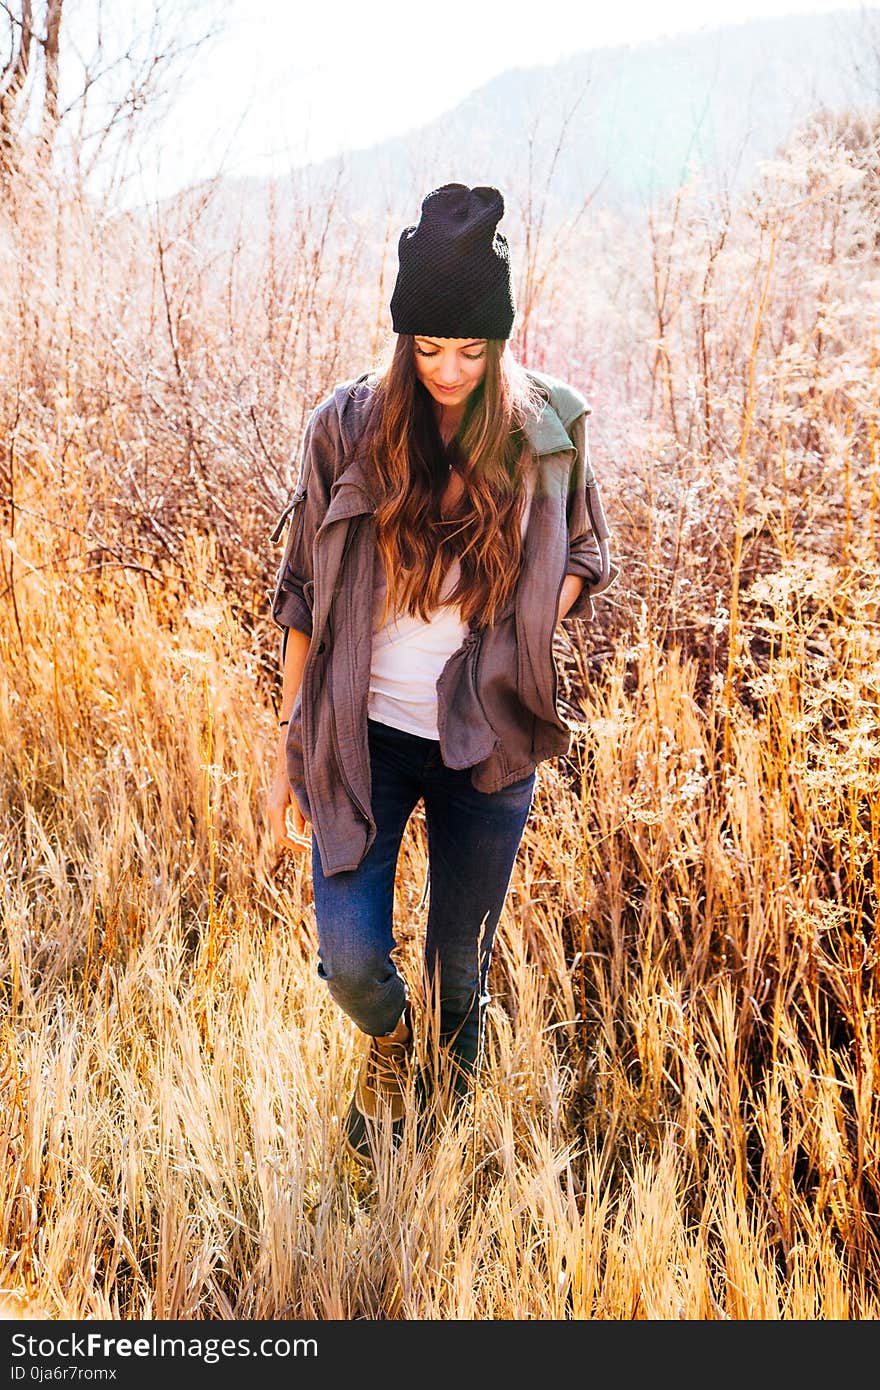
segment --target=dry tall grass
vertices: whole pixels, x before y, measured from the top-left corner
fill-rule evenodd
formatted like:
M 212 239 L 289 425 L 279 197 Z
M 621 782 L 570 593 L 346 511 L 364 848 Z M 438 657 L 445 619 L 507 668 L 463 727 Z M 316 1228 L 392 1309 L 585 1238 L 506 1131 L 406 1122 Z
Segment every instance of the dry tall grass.
M 150 324 L 148 295 L 126 309 L 142 358 L 122 357 L 111 329 L 123 301 L 73 272 L 94 228 L 84 216 L 57 238 L 52 274 L 27 274 L 49 201 L 7 213 L 17 277 L 3 296 L 6 531 L 0 626 L 0 813 L 3 821 L 0 1293 L 12 1314 L 58 1319 L 873 1319 L 879 1314 L 876 885 L 880 821 L 876 268 L 872 247 L 815 256 L 815 217 L 862 218 L 839 147 L 821 152 L 825 191 L 792 204 L 785 180 L 801 176 L 795 160 L 732 218 L 723 246 L 680 213 L 642 242 L 645 296 L 612 336 L 617 304 L 603 310 L 613 360 L 663 302 L 662 356 L 631 366 L 636 393 L 614 467 L 608 424 L 598 443 L 625 577 L 591 629 L 559 644 L 575 731 L 570 757 L 544 766 L 493 958 L 486 1064 L 470 1119 L 447 1125 L 423 1151 L 412 1138 L 370 1178 L 341 1155 L 337 1131 L 357 1066 L 357 1038 L 317 980 L 309 877 L 298 860 L 278 863 L 261 815 L 275 732 L 271 670 L 275 639 L 259 606 L 277 557 L 258 536 L 285 477 L 278 453 L 297 434 L 284 411 L 310 361 L 304 346 L 280 340 L 252 360 L 274 386 L 244 421 L 220 410 L 230 383 L 175 368 L 181 334 Z M 246 313 L 207 293 L 181 318 L 188 357 L 259 350 L 254 283 Z M 418 816 L 408 831 L 400 874 L 401 960 L 418 1000 L 425 844 Z M 246 439 L 267 438 L 274 475 L 248 491 Z M 173 303 L 155 243 L 134 243 L 161 302 Z M 704 349 L 696 378 L 684 371 L 694 331 Z M 215 476 L 202 448 L 208 435 L 229 469 Z M 241 525 L 213 526 L 212 496 Z M 565 342 L 583 348 L 584 322 L 572 316 Z M 370 343 L 372 309 L 354 347 Z

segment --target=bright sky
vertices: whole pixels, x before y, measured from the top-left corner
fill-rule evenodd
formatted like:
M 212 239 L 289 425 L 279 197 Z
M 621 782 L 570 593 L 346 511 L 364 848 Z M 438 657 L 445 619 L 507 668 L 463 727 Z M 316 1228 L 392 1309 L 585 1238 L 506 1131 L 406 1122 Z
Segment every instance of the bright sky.
M 144 175 L 162 194 L 221 169 L 231 175 L 280 173 L 294 165 L 374 143 L 430 121 L 494 76 L 513 67 L 549 64 L 576 52 L 609 45 L 637 43 L 687 32 L 708 31 L 754 18 L 875 8 L 856 0 L 652 0 L 618 0 L 600 5 L 593 0 L 348 0 L 299 2 L 295 0 L 219 0 L 224 32 L 191 63 L 162 140 L 153 143 Z

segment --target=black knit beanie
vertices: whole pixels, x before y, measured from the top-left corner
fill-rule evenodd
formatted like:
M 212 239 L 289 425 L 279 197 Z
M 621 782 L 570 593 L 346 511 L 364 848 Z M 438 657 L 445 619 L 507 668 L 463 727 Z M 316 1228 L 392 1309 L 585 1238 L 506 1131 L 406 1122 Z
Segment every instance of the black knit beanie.
M 430 192 L 423 200 L 419 223 L 404 228 L 398 242 L 399 270 L 390 305 L 394 332 L 435 337 L 509 339 L 515 315 L 515 304 L 507 239 L 495 229 L 504 211 L 504 198 L 495 187 L 471 187 L 451 182 Z

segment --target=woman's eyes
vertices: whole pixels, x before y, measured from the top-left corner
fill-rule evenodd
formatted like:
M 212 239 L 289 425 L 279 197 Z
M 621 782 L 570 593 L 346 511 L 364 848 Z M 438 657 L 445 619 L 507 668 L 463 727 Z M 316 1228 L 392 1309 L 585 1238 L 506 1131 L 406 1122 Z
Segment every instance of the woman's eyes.
M 437 351 L 430 351 L 422 349 L 416 346 L 415 350 L 418 355 L 429 358 L 439 355 Z M 484 357 L 484 350 L 475 354 L 463 353 L 462 355 L 466 360 L 473 361 L 477 361 Z

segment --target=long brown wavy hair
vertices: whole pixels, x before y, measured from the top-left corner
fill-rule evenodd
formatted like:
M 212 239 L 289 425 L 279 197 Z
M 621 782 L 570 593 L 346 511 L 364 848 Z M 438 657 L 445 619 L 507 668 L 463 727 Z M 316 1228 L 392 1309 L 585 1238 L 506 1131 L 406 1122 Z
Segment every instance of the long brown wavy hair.
M 460 561 L 460 577 L 443 602 L 460 605 L 462 621 L 490 627 L 513 593 L 522 560 L 521 521 L 525 497 L 526 419 L 539 413 L 543 403 L 535 385 L 512 354 L 506 340 L 487 340 L 485 374 L 470 396 L 456 437 L 445 447 L 439 431 L 433 400 L 415 373 L 413 336 L 398 335 L 392 358 L 384 371 L 373 378 L 375 394 L 367 445 L 379 496 L 376 514 L 378 544 L 387 582 L 386 613 L 405 613 L 425 619 L 438 604 L 444 577 L 454 559 Z M 441 502 L 452 468 L 464 481 L 463 496 L 451 511 L 441 514 Z

